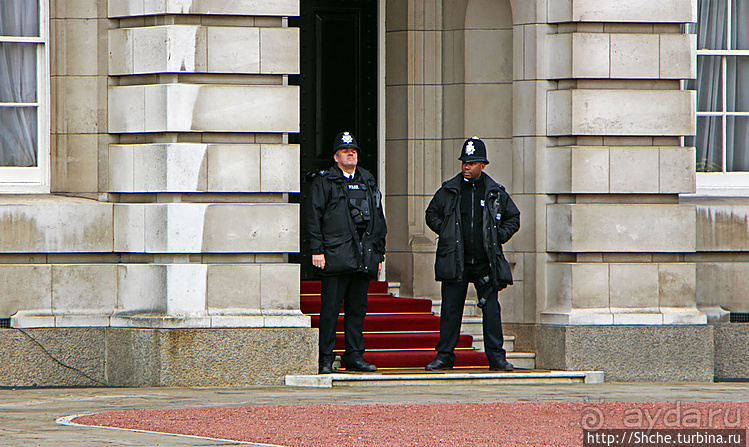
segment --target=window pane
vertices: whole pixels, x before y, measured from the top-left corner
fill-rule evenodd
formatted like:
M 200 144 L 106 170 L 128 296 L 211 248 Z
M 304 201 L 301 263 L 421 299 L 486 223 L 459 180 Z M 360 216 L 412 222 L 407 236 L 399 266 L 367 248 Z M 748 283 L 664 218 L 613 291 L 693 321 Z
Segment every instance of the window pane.
M 37 107 L 0 107 L 0 166 L 17 166 L 22 167 L 37 166 L 38 130 Z
M 26 37 L 39 37 L 40 35 L 38 0 L 0 0 L 0 36 Z
M 749 0 L 733 0 L 732 19 L 732 49 L 736 49 L 745 50 L 749 49 Z
M 727 117 L 727 171 L 749 171 L 749 117 Z
M 697 119 L 697 133 L 692 142 L 696 148 L 696 160 L 697 164 L 696 169 L 699 172 L 722 172 L 722 130 L 720 117 L 711 117 L 699 116 Z
M 731 57 L 727 58 L 727 111 L 749 112 L 749 57 Z
M 692 90 L 697 90 L 697 111 L 707 112 L 722 111 L 721 59 L 721 56 L 699 56 L 697 59 L 697 79 L 687 81 L 687 89 Z
M 0 102 L 29 103 L 37 103 L 37 49 L 36 44 L 0 43 Z
M 698 19 L 697 42 L 697 49 L 726 49 L 727 13 L 727 4 L 728 0 L 698 0 Z

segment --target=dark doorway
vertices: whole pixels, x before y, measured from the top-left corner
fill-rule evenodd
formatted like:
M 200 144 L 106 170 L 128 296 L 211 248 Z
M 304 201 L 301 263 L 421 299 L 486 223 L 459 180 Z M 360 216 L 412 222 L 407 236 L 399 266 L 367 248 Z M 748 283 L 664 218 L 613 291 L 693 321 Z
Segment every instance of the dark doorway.
M 354 135 L 361 149 L 359 153 L 359 165 L 377 176 L 377 131 L 378 123 L 377 100 L 378 37 L 377 0 L 300 0 L 300 17 L 290 21 L 291 26 L 300 27 L 301 64 L 299 76 L 292 77 L 289 83 L 299 85 L 301 93 L 300 116 L 300 134 L 290 136 L 291 142 L 301 144 L 301 193 L 290 200 L 302 203 L 301 224 L 305 226 L 306 200 L 310 185 L 309 174 L 333 166 L 332 151 L 333 139 L 338 132 L 349 131 Z M 302 231 L 301 255 L 293 255 L 290 261 L 302 263 L 302 279 L 312 279 L 316 274 L 311 264 L 306 232 Z

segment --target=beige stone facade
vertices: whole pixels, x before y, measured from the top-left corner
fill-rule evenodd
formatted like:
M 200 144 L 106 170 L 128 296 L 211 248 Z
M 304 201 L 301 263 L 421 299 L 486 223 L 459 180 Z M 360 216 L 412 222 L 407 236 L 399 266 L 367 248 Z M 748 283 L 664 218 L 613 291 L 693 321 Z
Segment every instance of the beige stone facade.
M 486 171 L 508 189 L 522 212 L 521 230 L 505 248 L 514 270 L 515 284 L 500 294 L 505 322 L 532 325 L 700 325 L 749 308 L 741 293 L 749 287 L 747 203 L 695 197 L 695 151 L 680 138 L 695 134 L 695 93 L 682 88 L 682 80 L 696 77 L 696 41 L 681 25 L 696 21 L 696 0 L 379 0 L 383 63 L 380 180 L 384 186 L 389 229 L 386 280 L 400 283 L 403 296 L 437 298 L 440 290 L 432 275 L 436 237 L 424 224 L 424 209 L 441 182 L 456 174 L 462 140 L 476 134 L 487 142 L 491 162 Z M 49 12 L 51 194 L 0 196 L 0 294 L 0 316 L 19 328 L 97 327 L 158 329 L 175 328 L 293 328 L 297 342 L 311 322 L 299 312 L 299 266 L 288 259 L 300 249 L 300 207 L 289 198 L 300 191 L 300 146 L 289 143 L 289 135 L 299 132 L 300 89 L 288 80 L 300 72 L 300 36 L 288 19 L 299 15 L 301 0 L 51 0 Z M 314 342 L 299 343 L 314 358 Z

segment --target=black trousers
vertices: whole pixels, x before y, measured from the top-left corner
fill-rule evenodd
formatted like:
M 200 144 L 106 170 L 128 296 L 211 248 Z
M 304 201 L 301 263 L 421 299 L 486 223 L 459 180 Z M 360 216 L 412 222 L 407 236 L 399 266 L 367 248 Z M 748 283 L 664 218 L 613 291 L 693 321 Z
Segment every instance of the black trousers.
M 335 357 L 333 351 L 336 339 L 336 327 L 342 304 L 344 309 L 344 322 L 345 346 L 344 361 L 353 360 L 362 355 L 365 349 L 363 334 L 363 324 L 365 315 L 367 311 L 367 293 L 370 280 L 366 275 L 358 273 L 322 277 L 320 321 L 319 326 L 319 359 Z
M 440 338 L 436 347 L 438 357 L 452 364 L 455 358 L 454 350 L 459 340 L 463 312 L 469 283 L 473 283 L 479 297 L 483 296 L 488 299 L 482 309 L 482 321 L 484 340 L 484 348 L 490 365 L 495 365 L 506 358 L 506 352 L 503 347 L 503 335 L 501 323 L 501 309 L 498 299 L 498 293 L 491 284 L 478 284 L 482 278 L 490 274 L 490 265 L 486 264 L 465 265 L 463 281 L 455 282 L 441 282 L 442 297 L 440 323 Z

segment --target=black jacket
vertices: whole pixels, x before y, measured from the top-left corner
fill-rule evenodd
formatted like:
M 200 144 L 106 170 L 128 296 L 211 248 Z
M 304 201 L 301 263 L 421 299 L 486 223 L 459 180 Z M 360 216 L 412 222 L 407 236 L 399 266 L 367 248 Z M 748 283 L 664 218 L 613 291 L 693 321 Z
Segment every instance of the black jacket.
M 372 175 L 364 169 L 357 167 L 356 174 L 367 187 L 366 191 L 371 217 L 368 225 L 360 239 L 350 211 L 348 189 L 341 170 L 336 165 L 329 170 L 319 172 L 312 185 L 310 197 L 310 210 L 308 214 L 307 225 L 311 254 L 325 254 L 326 266 L 321 272 L 324 276 L 360 272 L 368 274 L 372 279 L 378 275 L 378 264 L 384 260 L 387 229 L 381 202 L 381 194 Z
M 461 173 L 449 180 L 444 182 L 441 188 L 435 193 L 426 210 L 426 222 L 430 229 L 439 235 L 435 265 L 436 281 L 459 281 L 463 280 L 464 262 L 464 248 L 462 238 L 462 224 L 460 214 L 460 182 L 464 181 Z M 483 223 L 482 229 L 484 249 L 491 267 L 493 283 L 496 289 L 500 290 L 513 283 L 510 266 L 503 254 L 502 247 L 520 228 L 520 212 L 504 188 L 485 173 L 481 174 L 486 177 L 485 181 Z

